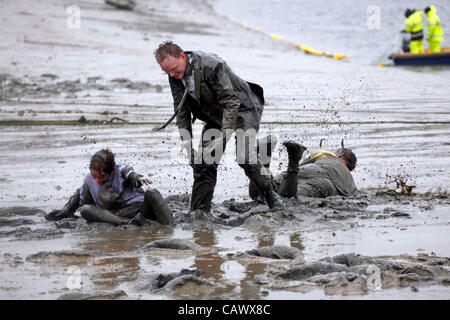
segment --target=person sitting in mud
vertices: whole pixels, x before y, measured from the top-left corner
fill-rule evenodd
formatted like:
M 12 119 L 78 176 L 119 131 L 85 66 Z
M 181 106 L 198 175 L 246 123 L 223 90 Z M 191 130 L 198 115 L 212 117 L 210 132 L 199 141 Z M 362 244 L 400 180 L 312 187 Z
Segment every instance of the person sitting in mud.
M 174 220 L 171 212 L 159 191 L 155 189 L 150 189 L 144 192 L 142 187 L 150 183 L 149 179 L 134 172 L 132 167 L 125 163 L 116 164 L 114 154 L 108 149 L 104 149 L 95 153 L 90 160 L 90 172 L 86 176 L 83 184 L 72 196 L 64 207 L 60 210 L 54 210 L 45 216 L 46 220 L 55 221 L 74 216 L 75 211 L 81 206 L 80 213 L 83 218 L 90 222 L 100 222 L 109 223 L 113 225 L 132 224 L 140 226 L 145 223 L 146 219 L 155 220 L 164 225 L 173 224 Z
M 356 192 L 357 189 L 350 171 L 354 169 L 356 165 L 356 156 L 350 149 L 344 148 L 337 149 L 334 152 L 323 150 L 314 153 L 300 164 L 300 162 L 306 147 L 291 141 L 288 141 L 283 143 L 287 150 L 288 154 L 288 167 L 287 171 L 280 174 L 273 178 L 273 186 L 276 192 L 283 197 L 290 198 L 298 195 L 309 197 L 325 197 L 337 195 L 347 196 Z M 253 200 L 257 200 L 259 196 L 257 189 L 250 184 L 249 192 L 250 196 Z M 267 143 L 267 150 L 272 150 L 274 143 L 268 139 L 263 143 Z M 258 145 L 262 142 L 258 140 Z

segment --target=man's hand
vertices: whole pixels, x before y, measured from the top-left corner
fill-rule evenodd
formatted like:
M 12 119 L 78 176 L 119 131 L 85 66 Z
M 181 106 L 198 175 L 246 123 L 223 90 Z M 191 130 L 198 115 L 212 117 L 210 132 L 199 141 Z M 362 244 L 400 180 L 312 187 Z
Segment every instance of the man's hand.
M 51 212 L 44 216 L 46 220 L 51 221 L 56 221 L 73 216 L 69 214 L 68 210 L 63 209 L 61 210 L 52 210 Z
M 128 173 L 127 182 L 130 187 L 131 185 L 131 188 L 139 188 L 145 185 L 147 185 L 151 183 L 151 182 L 149 179 L 149 178 L 143 176 L 133 171 Z
M 148 185 L 152 183 L 149 178 L 142 176 L 138 178 L 136 182 L 136 186 L 137 188 Z

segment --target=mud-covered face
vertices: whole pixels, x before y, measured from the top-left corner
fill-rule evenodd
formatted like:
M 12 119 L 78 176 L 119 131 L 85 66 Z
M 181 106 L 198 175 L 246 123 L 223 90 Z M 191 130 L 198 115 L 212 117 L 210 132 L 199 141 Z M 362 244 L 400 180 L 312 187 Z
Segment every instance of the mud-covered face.
M 106 173 L 102 171 L 92 169 L 91 172 L 91 173 L 93 177 L 96 181 L 99 186 L 101 186 L 103 185 L 110 180 L 112 176 L 114 171 L 110 173 Z
M 174 57 L 170 55 L 167 56 L 160 64 L 162 70 L 171 77 L 173 77 L 180 80 L 182 79 L 185 73 L 186 67 L 186 57 L 184 53 L 185 52 L 181 52 L 180 57 Z

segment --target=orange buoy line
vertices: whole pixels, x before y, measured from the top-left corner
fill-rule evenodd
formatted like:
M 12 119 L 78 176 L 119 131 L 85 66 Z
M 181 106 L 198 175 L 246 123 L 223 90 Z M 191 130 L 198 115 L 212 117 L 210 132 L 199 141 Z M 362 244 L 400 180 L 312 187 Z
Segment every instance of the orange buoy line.
M 349 59 L 352 56 L 343 54 L 335 53 L 334 54 L 326 51 L 322 51 L 316 50 L 312 48 L 307 45 L 302 45 L 298 43 L 292 43 L 294 46 L 306 53 L 315 55 L 328 57 L 333 58 L 337 60 Z M 232 23 L 233 22 L 248 30 L 252 30 L 258 32 L 262 32 L 260 28 L 252 28 L 247 24 L 238 22 L 236 19 L 232 19 Z M 284 38 L 276 34 L 272 33 L 271 33 L 267 35 L 273 39 L 281 42 L 286 40 Z

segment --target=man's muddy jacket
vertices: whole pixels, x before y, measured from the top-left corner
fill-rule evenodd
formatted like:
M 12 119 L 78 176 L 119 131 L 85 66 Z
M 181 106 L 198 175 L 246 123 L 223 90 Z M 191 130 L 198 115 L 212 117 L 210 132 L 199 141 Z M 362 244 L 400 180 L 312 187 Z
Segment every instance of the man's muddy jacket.
M 245 81 L 237 76 L 226 63 L 226 62 L 216 55 L 197 51 L 186 51 L 186 69 L 184 80 L 191 83 L 189 92 L 181 110 L 177 116 L 177 124 L 179 129 L 185 129 L 189 131 L 192 138 L 192 129 L 191 124 L 197 119 L 204 121 L 207 128 L 216 128 L 223 131 L 230 129 L 234 130 L 240 128 L 245 130 L 251 128 L 258 131 L 264 103 L 263 90 L 260 86 Z M 169 81 L 176 109 L 183 95 L 185 88 L 183 81 L 169 76 Z

